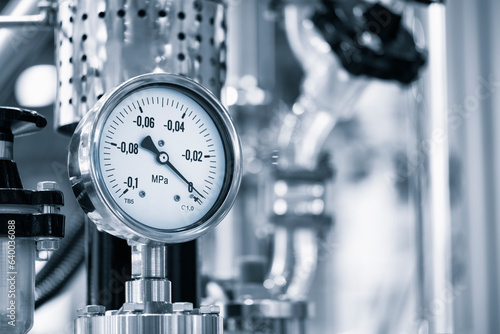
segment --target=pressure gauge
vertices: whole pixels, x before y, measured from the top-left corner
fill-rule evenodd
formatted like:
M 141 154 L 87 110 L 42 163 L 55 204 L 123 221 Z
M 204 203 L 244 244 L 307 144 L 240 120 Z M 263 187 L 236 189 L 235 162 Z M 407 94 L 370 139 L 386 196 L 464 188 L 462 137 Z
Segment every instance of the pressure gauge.
M 234 201 L 241 178 L 241 151 L 238 138 L 228 113 L 213 95 L 202 86 L 187 78 L 175 75 L 155 73 L 144 75 L 131 79 L 101 98 L 95 107 L 82 119 L 71 141 L 69 159 L 69 175 L 74 192 L 82 207 L 100 229 L 125 239 L 146 242 L 176 243 L 194 239 L 219 222 L 228 212 Z

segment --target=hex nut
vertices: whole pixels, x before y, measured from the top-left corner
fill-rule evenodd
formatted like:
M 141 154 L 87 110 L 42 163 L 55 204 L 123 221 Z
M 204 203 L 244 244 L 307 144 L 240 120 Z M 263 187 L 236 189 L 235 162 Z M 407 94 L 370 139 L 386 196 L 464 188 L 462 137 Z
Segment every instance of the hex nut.
M 40 251 L 54 251 L 58 249 L 59 249 L 59 245 L 60 243 L 58 239 L 39 239 L 41 240 L 37 240 L 37 250 Z
M 57 182 L 53 181 L 42 181 L 37 183 L 37 191 L 50 191 L 59 190 L 59 186 Z
M 188 312 L 193 311 L 193 304 L 188 302 L 177 302 L 172 304 L 173 310 L 173 312 Z
M 209 305 L 207 306 L 201 306 L 199 310 L 200 310 L 200 314 L 219 314 L 220 312 L 220 307 L 217 305 Z
M 122 309 L 127 312 L 132 312 L 143 311 L 144 309 L 144 304 L 138 303 L 124 303 Z
M 78 317 L 91 316 L 104 315 L 105 311 L 106 313 L 106 309 L 104 306 L 100 305 L 87 305 L 77 310 L 77 315 Z

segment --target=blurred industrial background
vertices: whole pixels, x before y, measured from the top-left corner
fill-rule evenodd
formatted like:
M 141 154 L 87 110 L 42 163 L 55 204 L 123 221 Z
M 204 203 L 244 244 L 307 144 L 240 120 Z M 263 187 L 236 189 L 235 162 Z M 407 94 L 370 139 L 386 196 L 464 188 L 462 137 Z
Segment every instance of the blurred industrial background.
M 226 0 L 222 59 L 204 57 L 203 62 L 215 61 L 220 67 L 221 100 L 228 108 L 240 136 L 243 152 L 243 181 L 235 204 L 229 216 L 212 232 L 201 238 L 199 266 L 201 300 L 226 308 L 225 333 L 396 334 L 500 334 L 500 184 L 500 71 L 499 2 L 494 0 L 415 1 L 389 0 Z M 0 2 L 0 105 L 36 110 L 46 118 L 49 126 L 38 134 L 16 139 L 14 154 L 25 188 L 35 189 L 39 180 L 57 181 L 65 195 L 66 235 L 59 246 L 73 255 L 71 266 L 64 269 L 52 264 L 64 282 L 50 282 L 55 288 L 37 285 L 36 296 L 46 298 L 37 304 L 32 334 L 72 333 L 77 309 L 95 300 L 115 306 L 114 295 L 122 293 L 127 273 L 123 266 L 92 283 L 88 273 L 93 251 L 119 254 L 121 250 L 94 247 L 86 238 L 96 232 L 83 224 L 83 215 L 70 188 L 67 173 L 68 145 L 75 123 L 111 86 L 109 80 L 98 87 L 90 69 L 75 64 L 82 54 L 100 53 L 99 48 L 81 53 L 75 45 L 68 63 L 64 27 L 70 18 L 77 32 L 84 20 L 114 15 L 114 10 L 166 5 L 183 1 L 68 1 L 42 2 L 54 10 L 55 29 L 36 23 L 14 24 L 9 18 L 40 13 L 40 0 L 13 0 Z M 285 301 L 294 307 L 278 326 L 263 311 L 247 315 L 243 307 L 268 301 Z M 91 82 L 87 88 L 84 82 L 68 95 L 67 78 Z M 96 284 L 114 291 L 96 296 L 87 290 Z M 70 107 L 60 103 L 66 96 L 74 97 Z M 61 15 L 63 5 L 71 9 L 68 17 Z M 240 314 L 226 306 L 241 305 Z M 50 262 L 37 262 L 37 271 Z M 114 28 L 108 20 L 109 39 Z M 88 35 L 89 41 L 105 37 Z M 197 14 L 186 9 L 186 17 Z M 73 68 L 69 78 L 65 66 Z

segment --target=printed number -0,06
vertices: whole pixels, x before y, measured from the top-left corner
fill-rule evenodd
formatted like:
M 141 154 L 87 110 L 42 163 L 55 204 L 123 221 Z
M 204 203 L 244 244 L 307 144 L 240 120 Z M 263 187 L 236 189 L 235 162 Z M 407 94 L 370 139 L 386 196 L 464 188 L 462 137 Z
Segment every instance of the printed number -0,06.
M 135 122 L 137 126 L 144 128 L 154 128 L 155 122 L 154 124 L 155 120 L 154 117 L 149 117 L 147 116 L 143 117 L 140 115 L 138 115 Z

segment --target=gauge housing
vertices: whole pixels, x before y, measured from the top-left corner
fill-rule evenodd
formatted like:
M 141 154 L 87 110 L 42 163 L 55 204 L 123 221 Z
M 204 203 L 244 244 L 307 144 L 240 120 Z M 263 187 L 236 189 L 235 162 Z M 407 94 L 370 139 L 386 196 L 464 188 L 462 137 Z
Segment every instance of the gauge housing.
M 233 204 L 240 186 L 242 165 L 240 142 L 228 112 L 211 92 L 191 79 L 177 75 L 161 73 L 152 73 L 139 76 L 131 79 L 104 95 L 98 102 L 84 117 L 76 129 L 70 143 L 68 161 L 68 170 L 70 182 L 74 193 L 79 203 L 88 216 L 96 225 L 98 229 L 133 242 L 148 243 L 177 243 L 189 241 L 197 238 L 216 225 L 226 216 Z M 111 196 L 105 186 L 99 164 L 98 149 L 103 127 L 108 116 L 124 98 L 136 91 L 151 86 L 165 86 L 178 90 L 187 95 L 200 105 L 213 121 L 221 137 L 225 154 L 225 171 L 223 185 L 216 201 L 202 218 L 183 228 L 177 229 L 162 229 L 154 228 L 138 221 L 126 213 Z

